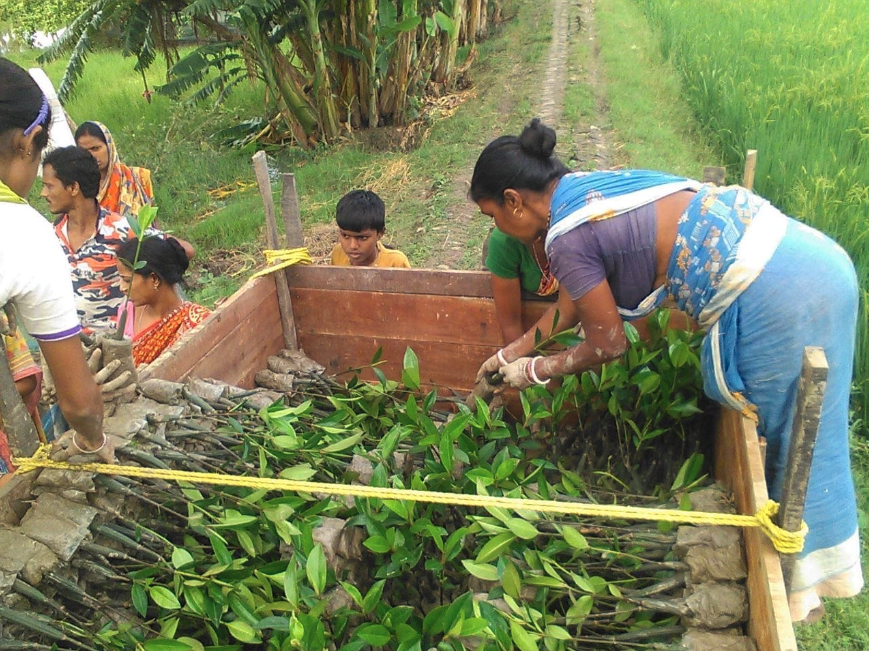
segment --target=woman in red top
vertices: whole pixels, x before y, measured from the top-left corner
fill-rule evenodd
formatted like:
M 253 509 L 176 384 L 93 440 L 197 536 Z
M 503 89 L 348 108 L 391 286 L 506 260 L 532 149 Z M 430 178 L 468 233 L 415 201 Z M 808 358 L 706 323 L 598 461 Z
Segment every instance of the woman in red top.
M 209 309 L 182 299 L 179 295 L 176 288 L 189 264 L 185 251 L 175 239 L 146 238 L 142 241 L 138 256 L 139 263 L 146 263 L 134 272 L 131 266 L 135 258 L 138 240 L 130 239 L 118 249 L 118 266 L 122 290 L 129 293 L 129 300 L 135 308 L 128 312 L 125 332 L 133 336 L 133 358 L 137 365 L 147 364 L 153 361 L 165 350 L 171 346 L 185 333 L 206 319 L 210 313 Z

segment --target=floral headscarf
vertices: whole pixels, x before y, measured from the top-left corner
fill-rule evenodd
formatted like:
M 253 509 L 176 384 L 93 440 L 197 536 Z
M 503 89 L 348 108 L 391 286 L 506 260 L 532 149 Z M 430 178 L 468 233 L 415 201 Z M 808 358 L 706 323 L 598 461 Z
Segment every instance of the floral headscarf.
M 125 216 L 131 215 L 137 216 L 142 206 L 151 204 L 153 200 L 153 190 L 150 169 L 138 167 L 130 167 L 120 162 L 119 155 L 111 133 L 105 125 L 97 121 L 89 121 L 99 128 L 103 135 L 108 149 L 109 172 L 103 180 L 97 197 L 99 204 L 107 210 Z

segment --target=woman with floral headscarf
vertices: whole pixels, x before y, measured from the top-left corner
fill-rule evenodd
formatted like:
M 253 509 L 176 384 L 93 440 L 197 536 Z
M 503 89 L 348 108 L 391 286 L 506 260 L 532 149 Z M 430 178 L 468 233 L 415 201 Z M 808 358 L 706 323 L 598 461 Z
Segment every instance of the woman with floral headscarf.
M 106 125 L 96 121 L 87 121 L 80 124 L 75 133 L 76 144 L 91 153 L 97 161 L 101 176 L 101 182 L 97 200 L 100 205 L 108 211 L 126 217 L 137 217 L 142 206 L 153 204 L 154 194 L 150 170 L 142 167 L 130 167 L 121 162 L 112 136 Z M 189 242 L 179 240 L 188 257 L 192 259 L 195 249 Z

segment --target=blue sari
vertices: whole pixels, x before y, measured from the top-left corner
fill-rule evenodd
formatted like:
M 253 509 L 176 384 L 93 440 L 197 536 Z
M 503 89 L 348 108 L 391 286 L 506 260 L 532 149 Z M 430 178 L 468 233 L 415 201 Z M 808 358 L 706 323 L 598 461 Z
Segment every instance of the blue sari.
M 848 407 L 853 366 L 858 297 L 856 273 L 847 253 L 825 235 L 780 213 L 768 202 L 743 188 L 703 186 L 678 177 L 643 171 L 630 173 L 602 172 L 564 177 L 553 195 L 550 232 L 547 243 L 587 221 L 611 217 L 682 189 L 700 189 L 680 218 L 665 285 L 641 304 L 646 314 L 668 297 L 707 331 L 701 354 L 705 393 L 755 419 L 767 443 L 766 475 L 771 498 L 779 498 L 789 445 L 803 351 L 806 346 L 823 347 L 830 368 L 803 516 L 809 527 L 805 548 L 798 558 L 792 581 L 792 593 L 816 589 L 821 596 L 852 596 L 862 587 L 855 493 L 851 476 L 848 441 Z M 825 582 L 836 587 L 823 589 Z M 798 620 L 806 615 L 794 612 Z

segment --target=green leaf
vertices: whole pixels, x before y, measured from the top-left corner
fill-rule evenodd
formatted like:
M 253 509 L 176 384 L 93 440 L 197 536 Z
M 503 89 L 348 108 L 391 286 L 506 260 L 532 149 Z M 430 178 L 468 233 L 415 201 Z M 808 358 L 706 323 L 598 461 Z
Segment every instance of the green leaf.
M 520 650 L 521 651 L 538 651 L 538 647 L 534 636 L 528 632 L 515 620 L 511 620 L 510 625 L 510 629 L 513 641 Z
M 132 602 L 135 609 L 143 618 L 147 616 L 148 601 L 146 592 L 142 585 L 137 583 L 132 586 L 131 593 Z
M 384 554 L 391 551 L 391 546 L 385 537 L 381 536 L 372 536 L 363 541 L 363 545 L 372 551 L 379 554 Z
M 135 235 L 136 239 L 141 239 L 142 230 L 139 223 L 137 218 L 132 214 L 128 214 L 126 217 L 131 229 Z
M 258 621 L 254 626 L 255 629 L 260 630 L 277 630 L 282 632 L 286 632 L 290 630 L 290 619 L 286 617 L 276 616 L 269 616 Z
M 255 643 L 258 639 L 258 635 L 256 630 L 251 625 L 244 621 L 240 620 L 236 620 L 231 622 L 226 622 L 225 624 L 231 635 L 236 639 L 244 643 Z
M 279 476 L 284 479 L 299 481 L 306 481 L 315 475 L 317 471 L 308 464 L 304 463 L 290 468 L 286 468 L 280 472 Z
M 149 591 L 150 596 L 154 603 L 163 608 L 172 610 L 179 609 L 181 605 L 176 595 L 166 588 L 162 586 L 152 586 Z
M 592 597 L 588 595 L 583 595 L 569 608 L 565 615 L 567 625 L 581 625 L 591 611 L 594 603 Z
M 381 345 L 376 351 L 371 361 L 371 364 L 374 365 L 378 363 L 382 357 L 383 352 L 383 348 Z
M 516 599 L 520 598 L 522 582 L 515 564 L 507 558 L 504 567 L 503 575 L 501 580 L 504 592 Z
M 552 637 L 559 640 L 570 640 L 571 638 L 570 632 L 560 626 L 552 624 L 546 625 L 545 635 Z
M 327 572 L 325 556 L 322 545 L 318 543 L 314 547 L 308 557 L 306 567 L 306 572 L 310 584 L 318 596 L 321 595 L 326 583 L 326 576 Z
M 516 537 L 512 532 L 505 532 L 494 537 L 485 544 L 475 560 L 478 563 L 485 563 L 502 555 L 508 549 Z
M 625 335 L 630 344 L 636 344 L 640 342 L 641 338 L 635 326 L 628 322 L 627 321 L 623 323 L 624 327 Z
M 325 454 L 329 454 L 339 452 L 355 446 L 362 438 L 363 434 L 361 431 L 353 435 L 319 450 L 320 453 Z
M 392 636 L 388 629 L 384 626 L 379 624 L 372 624 L 364 628 L 361 626 L 357 629 L 356 636 L 375 647 L 384 646 L 389 642 Z
M 143 644 L 144 651 L 189 651 L 193 647 L 189 644 L 180 640 L 166 639 L 152 639 L 150 640 L 146 640 Z
M 528 540 L 535 538 L 538 534 L 538 532 L 532 524 L 519 518 L 510 518 L 505 524 L 515 535 L 523 539 Z
M 296 609 L 298 606 L 299 600 L 298 589 L 297 570 L 295 561 L 291 561 L 284 573 L 283 578 L 283 584 L 284 592 L 288 602 Z
M 465 619 L 462 625 L 459 635 L 462 637 L 474 636 L 483 631 L 488 627 L 488 621 L 482 618 L 472 618 Z
M 575 529 L 569 526 L 563 526 L 561 531 L 566 543 L 577 550 L 583 550 L 589 547 L 588 543 L 584 536 Z
M 177 546 L 173 551 L 171 559 L 173 565 L 176 569 L 180 569 L 194 563 L 194 557 L 185 549 Z
M 402 382 L 407 387 L 412 390 L 418 390 L 420 383 L 420 374 L 418 358 L 412 349 L 408 347 L 405 352 L 403 363 Z
M 210 525 L 215 528 L 227 528 L 242 527 L 246 525 L 258 522 L 258 517 L 251 515 L 244 515 L 233 509 L 227 509 L 224 515 L 217 524 Z
M 363 600 L 362 607 L 364 615 L 373 612 L 380 601 L 386 581 L 384 580 L 379 580 L 371 587 Z
M 353 585 L 347 582 L 341 582 L 341 585 L 345 590 L 353 599 L 356 604 L 360 607 L 362 607 L 363 599 L 358 589 Z
M 498 581 L 498 576 L 497 569 L 494 565 L 482 563 L 476 563 L 468 559 L 461 561 L 466 570 L 472 575 L 480 579 L 487 581 Z

